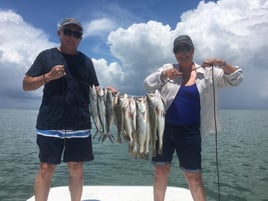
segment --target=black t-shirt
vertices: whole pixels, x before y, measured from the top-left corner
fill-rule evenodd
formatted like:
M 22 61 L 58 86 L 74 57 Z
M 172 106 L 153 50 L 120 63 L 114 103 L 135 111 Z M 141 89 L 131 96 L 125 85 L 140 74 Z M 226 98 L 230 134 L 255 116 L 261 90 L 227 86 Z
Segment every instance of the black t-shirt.
M 39 54 L 31 67 L 26 74 L 27 75 L 35 77 L 47 73 L 56 65 L 64 65 L 64 68 L 67 75 L 59 79 L 48 82 L 43 89 L 43 96 L 37 120 L 36 128 L 40 129 L 50 130 L 53 129 L 64 129 L 75 130 L 91 128 L 90 122 L 89 105 L 89 86 L 96 85 L 94 86 L 99 86 L 99 84 L 92 61 L 87 56 L 80 52 L 76 55 L 69 55 L 61 53 L 57 48 L 53 48 L 44 51 Z

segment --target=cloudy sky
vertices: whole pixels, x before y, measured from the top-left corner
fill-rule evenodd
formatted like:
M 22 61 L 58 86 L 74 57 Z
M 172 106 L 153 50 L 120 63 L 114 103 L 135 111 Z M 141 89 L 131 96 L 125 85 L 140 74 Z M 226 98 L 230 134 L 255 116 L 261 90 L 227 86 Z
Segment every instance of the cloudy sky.
M 92 58 L 101 86 L 114 86 L 119 92 L 131 95 L 144 95 L 143 81 L 146 76 L 164 64 L 176 62 L 172 50 L 173 39 L 179 34 L 189 34 L 192 38 L 195 45 L 195 62 L 200 63 L 206 58 L 211 57 L 223 58 L 229 63 L 240 66 L 243 70 L 245 81 L 239 86 L 221 90 L 220 103 L 220 108 L 236 108 L 241 109 L 268 108 L 268 42 L 267 38 L 268 28 L 268 0 L 218 0 L 213 1 L 183 0 L 138 0 L 132 1 L 118 0 L 81 0 L 35 1 L 27 2 L 19 0 L 0 0 L 0 107 L 38 107 L 41 99 L 42 89 L 31 92 L 22 92 L 22 80 L 25 73 L 39 52 L 45 49 L 58 46 L 59 42 L 56 33 L 57 25 L 64 17 L 75 17 L 81 21 L 85 29 L 85 33 L 79 49 Z

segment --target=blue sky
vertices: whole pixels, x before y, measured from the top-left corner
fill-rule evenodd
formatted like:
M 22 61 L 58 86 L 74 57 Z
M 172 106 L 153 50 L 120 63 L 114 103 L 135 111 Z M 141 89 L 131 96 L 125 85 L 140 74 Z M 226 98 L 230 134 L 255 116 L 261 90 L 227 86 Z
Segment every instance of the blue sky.
M 0 90 L 0 107 L 38 107 L 41 100 L 42 89 L 31 92 L 23 92 L 21 86 L 23 76 L 32 63 L 38 53 L 44 49 L 58 46 L 59 42 L 56 33 L 57 25 L 64 17 L 75 17 L 82 22 L 85 32 L 79 49 L 92 58 L 100 82 L 103 87 L 112 85 L 118 89 L 120 93 L 126 93 L 130 95 L 144 95 L 143 80 L 147 75 L 166 63 L 174 63 L 175 59 L 172 53 L 172 41 L 178 34 L 189 34 L 192 38 L 195 45 L 195 62 L 200 63 L 208 57 L 222 58 L 231 64 L 240 66 L 243 70 L 245 79 L 241 85 L 234 88 L 222 89 L 220 96 L 220 108 L 240 108 L 244 109 L 259 108 L 268 108 L 268 61 L 267 57 L 268 47 L 267 33 L 268 29 L 268 0 L 221 0 L 217 1 L 177 0 L 137 0 L 133 1 L 117 0 L 76 0 L 40 1 L 0 0 L 0 7 Z

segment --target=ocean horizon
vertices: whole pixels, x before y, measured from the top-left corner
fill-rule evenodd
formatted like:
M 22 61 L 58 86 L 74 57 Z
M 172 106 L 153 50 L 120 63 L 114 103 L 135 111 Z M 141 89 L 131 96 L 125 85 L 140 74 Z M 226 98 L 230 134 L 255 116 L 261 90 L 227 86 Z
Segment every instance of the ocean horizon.
M 226 109 L 220 109 L 220 117 L 223 130 L 217 136 L 213 135 L 202 138 L 202 156 L 203 178 L 208 201 L 217 201 L 219 197 L 218 184 L 220 188 L 220 195 L 221 201 L 268 201 L 268 134 L 268 110 Z M 36 144 L 35 123 L 38 109 L 14 109 L 2 108 L 0 111 L 0 146 L 1 150 L 0 157 L 1 162 L 0 171 L 0 201 L 15 201 L 26 200 L 33 195 L 33 186 L 35 177 L 39 166 L 38 149 Z M 95 160 L 85 163 L 84 170 L 84 185 L 152 185 L 153 175 L 153 166 L 150 160 L 135 159 L 128 155 L 128 143 L 112 143 L 108 140 L 102 143 L 95 139 L 93 145 Z M 169 186 L 183 187 L 188 188 L 179 166 L 176 156 L 174 158 L 169 179 Z M 68 172 L 66 164 L 63 163 L 58 166 L 52 181 L 52 186 L 64 186 L 68 185 Z M 116 136 L 116 128 L 112 131 Z M 216 160 L 216 153 L 218 153 L 218 160 Z M 218 172 L 219 174 L 219 184 L 218 181 Z

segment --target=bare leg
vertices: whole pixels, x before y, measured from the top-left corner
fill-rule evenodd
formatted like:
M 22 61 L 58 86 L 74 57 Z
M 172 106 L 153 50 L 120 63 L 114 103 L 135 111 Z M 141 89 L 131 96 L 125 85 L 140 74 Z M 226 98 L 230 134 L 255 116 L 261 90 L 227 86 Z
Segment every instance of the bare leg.
M 166 187 L 167 189 L 168 178 L 170 170 L 170 165 L 155 165 L 154 174 L 154 201 L 164 201 L 165 197 Z
M 186 172 L 184 174 L 190 190 L 194 201 L 206 201 L 206 197 L 204 188 L 201 176 L 201 172 L 194 173 Z
M 40 165 L 38 173 L 35 180 L 35 185 L 34 189 L 35 193 L 35 201 L 47 201 L 50 188 L 51 182 L 52 177 L 56 168 L 56 165 L 45 163 L 40 163 Z
M 68 163 L 69 171 L 69 188 L 71 196 L 71 200 L 74 201 L 80 201 L 81 199 L 83 187 L 83 163 L 81 162 L 70 162 Z

